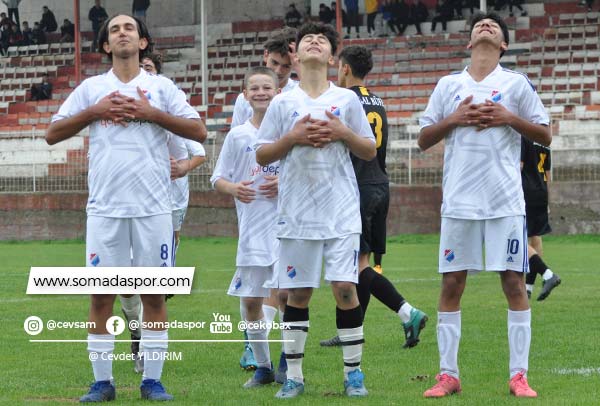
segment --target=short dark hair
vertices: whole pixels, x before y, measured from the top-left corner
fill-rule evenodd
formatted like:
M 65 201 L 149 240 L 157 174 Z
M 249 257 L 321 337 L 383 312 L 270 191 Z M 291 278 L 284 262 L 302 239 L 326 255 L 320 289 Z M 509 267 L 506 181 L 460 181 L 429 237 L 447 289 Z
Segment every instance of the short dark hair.
M 279 85 L 279 81 L 277 76 L 274 71 L 269 68 L 262 66 L 256 66 L 258 67 L 253 67 L 248 70 L 245 75 L 243 85 L 244 89 L 246 89 L 248 85 L 249 80 L 252 76 L 259 75 L 265 75 L 270 77 L 273 79 L 276 89 Z
M 354 76 L 360 79 L 363 79 L 370 72 L 373 67 L 372 53 L 369 49 L 363 46 L 355 45 L 344 47 L 341 51 L 339 57 L 342 63 L 349 65 Z
M 146 54 L 142 59 L 146 58 L 151 60 L 154 65 L 158 75 L 162 73 L 162 56 L 160 53 L 156 52 L 151 52 L 153 53 Z
M 295 28 L 287 27 L 273 33 L 269 39 L 265 43 L 263 47 L 268 53 L 278 53 L 283 56 L 287 56 L 290 52 L 290 43 L 295 41 L 296 39 L 297 30 Z
M 104 50 L 103 45 L 104 43 L 108 42 L 108 27 L 111 21 L 116 17 L 120 15 L 124 15 L 130 17 L 135 20 L 137 25 L 137 29 L 140 39 L 144 38 L 147 40 L 148 44 L 146 48 L 140 51 L 139 56 L 140 61 L 148 55 L 152 53 L 153 49 L 153 41 L 150 35 L 145 23 L 136 17 L 126 14 L 116 14 L 111 17 L 104 22 L 101 27 L 98 34 L 98 52 L 103 53 L 111 57 L 112 61 L 112 53 L 108 53 Z
M 336 30 L 330 24 L 326 24 L 314 22 L 307 22 L 300 27 L 296 38 L 296 43 L 298 47 L 303 37 L 310 34 L 323 34 L 329 41 L 331 45 L 331 52 L 334 56 L 336 53 L 339 41 L 339 36 Z
M 470 35 L 472 35 L 473 30 L 475 25 L 480 21 L 486 19 L 490 19 L 494 21 L 498 24 L 501 29 L 504 39 L 504 41 L 508 46 L 509 42 L 509 31 L 507 25 L 501 17 L 497 13 L 493 12 L 487 13 L 479 13 L 473 16 L 471 23 Z M 500 55 L 501 56 L 505 53 L 502 51 Z

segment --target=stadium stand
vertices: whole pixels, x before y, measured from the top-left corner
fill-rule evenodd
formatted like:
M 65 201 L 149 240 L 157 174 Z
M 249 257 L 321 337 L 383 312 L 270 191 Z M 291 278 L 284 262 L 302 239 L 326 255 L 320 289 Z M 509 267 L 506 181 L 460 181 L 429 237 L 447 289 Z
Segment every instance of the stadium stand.
M 553 120 L 553 175 L 555 180 L 600 180 L 600 89 L 598 81 L 600 54 L 599 13 L 584 13 L 573 3 L 527 3 L 528 17 L 507 17 L 511 33 L 511 47 L 501 61 L 505 67 L 525 73 L 536 87 Z M 0 191 L 54 190 L 85 190 L 86 162 L 86 135 L 82 134 L 71 141 L 48 148 L 41 137 L 53 114 L 75 85 L 74 43 L 54 43 L 47 46 L 9 47 L 9 56 L 0 60 L 0 138 Z M 466 21 L 450 21 L 448 34 L 428 34 L 429 23 L 423 26 L 424 36 L 413 36 L 410 26 L 406 36 L 387 38 L 369 38 L 365 35 L 347 42 L 368 46 L 373 52 L 375 67 L 367 79 L 368 86 L 385 101 L 390 121 L 390 144 L 388 150 L 388 168 L 393 184 L 439 184 L 441 179 L 442 145 L 423 155 L 415 144 L 418 133 L 417 118 L 426 106 L 429 96 L 440 77 L 454 70 L 462 69 L 468 61 Z M 263 44 L 272 30 L 280 27 L 281 21 L 232 23 L 230 31 L 217 36 L 208 47 L 208 78 L 201 77 L 201 54 L 196 37 L 177 30 L 163 30 L 155 40 L 164 57 L 163 73 L 176 82 L 205 121 L 209 132 L 205 145 L 210 161 L 190 175 L 191 189 L 202 190 L 209 187 L 208 179 L 230 124 L 234 101 L 240 91 L 245 69 L 262 64 Z M 109 65 L 106 57 L 91 52 L 91 41 L 83 41 L 83 78 L 107 71 Z M 54 86 L 52 100 L 29 102 L 28 91 L 32 83 L 38 83 L 43 73 L 48 73 Z M 208 85 L 208 105 L 202 105 L 201 84 L 204 79 Z M 330 76 L 334 81 L 337 70 L 331 67 Z

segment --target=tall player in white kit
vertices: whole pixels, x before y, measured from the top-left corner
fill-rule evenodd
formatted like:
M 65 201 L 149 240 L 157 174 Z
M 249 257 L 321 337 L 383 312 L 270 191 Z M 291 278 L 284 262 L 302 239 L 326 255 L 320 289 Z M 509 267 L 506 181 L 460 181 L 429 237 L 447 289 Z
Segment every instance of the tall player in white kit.
M 168 79 L 148 74 L 138 66 L 142 56 L 152 50 L 150 35 L 142 22 L 128 15 L 118 15 L 106 21 L 99 33 L 99 50 L 112 58 L 112 69 L 107 73 L 87 79 L 72 92 L 54 117 L 46 135 L 47 142 L 52 145 L 75 135 L 89 125 L 90 131 L 86 248 L 86 266 L 120 267 L 132 265 L 131 254 L 133 254 L 133 266 L 170 266 L 172 231 L 170 190 L 170 168 L 167 147 L 168 131 L 202 143 L 206 136 L 206 130 L 197 113 L 186 101 L 184 94 Z M 114 336 L 106 330 L 106 321 L 111 316 L 115 295 L 92 295 L 89 320 L 95 323 L 95 328 L 88 331 L 88 344 L 95 380 L 87 394 L 81 398 L 81 403 L 115 400 L 115 388 L 112 382 L 112 362 L 110 357 L 114 348 Z M 147 355 L 141 389 L 141 398 L 153 400 L 172 400 L 172 396 L 166 392 L 160 381 L 168 340 L 167 330 L 157 327 L 141 330 L 142 344 Z M 145 322 L 165 322 L 167 318 L 164 295 L 142 295 Z
M 270 288 L 278 286 L 274 282 L 274 268 L 279 256 L 279 243 L 276 237 L 275 230 L 277 215 L 277 194 L 279 163 L 274 162 L 266 166 L 256 164 L 255 148 L 257 141 L 256 134 L 270 102 L 277 92 L 277 75 L 268 67 L 254 67 L 247 72 L 244 79 L 244 95 L 255 113 L 244 123 L 232 129 L 227 135 L 210 181 L 218 191 L 233 196 L 235 200 L 239 232 L 236 262 L 236 269 L 227 294 L 240 297 L 240 307 L 243 318 L 248 324 L 246 331 L 257 365 L 254 376 L 243 385 L 245 389 L 272 383 L 276 379 L 269 353 L 268 336 L 269 326 L 273 320 L 266 318 L 263 309 L 263 301 L 270 296 Z
M 279 288 L 290 289 L 283 320 L 291 328 L 283 330 L 285 354 L 288 364 L 287 379 L 275 397 L 290 398 L 298 396 L 304 392 L 302 361 L 309 324 L 309 303 L 313 289 L 319 287 L 322 265 L 325 264 L 325 279 L 330 282 L 337 306 L 336 322 L 343 349 L 345 393 L 349 396 L 365 396 L 364 376 L 360 368 L 363 341 L 362 312 L 357 296 L 355 286 L 358 281 L 358 256 L 361 225 L 358 188 L 349 152 L 368 161 L 376 156 L 375 140 L 359 99 L 351 90 L 339 88 L 327 80 L 328 67 L 333 66 L 338 42 L 337 32 L 329 25 L 307 23 L 300 28 L 296 41 L 302 79 L 296 88 L 276 96 L 269 107 L 258 133 L 257 162 L 263 166 L 281 159 L 281 172 L 279 184 L 277 235 L 280 240 Z
M 529 139 L 544 145 L 550 145 L 549 119 L 538 95 L 525 75 L 502 68 L 498 61 L 507 48 L 509 39 L 507 26 L 497 14 L 477 15 L 472 21 L 470 41 L 468 47 L 472 51 L 471 64 L 462 71 L 443 77 L 438 83 L 420 120 L 421 131 L 418 141 L 420 148 L 426 150 L 444 139 L 445 144 L 441 233 L 439 256 L 439 271 L 442 275 L 442 286 L 439 303 L 437 332 L 440 357 L 440 372 L 437 377 L 438 383 L 424 393 L 424 397 L 442 397 L 461 391 L 457 358 L 461 329 L 460 301 L 466 285 L 467 273 L 485 270 L 499 272 L 503 290 L 508 302 L 508 337 L 510 354 L 509 367 L 510 375 L 509 392 L 518 397 L 536 397 L 537 393 L 529 387 L 527 380 L 528 362 L 531 334 L 531 313 L 525 289 L 524 276 L 528 269 L 524 198 L 521 186 L 520 163 L 521 134 Z M 485 246 L 485 264 L 483 259 Z

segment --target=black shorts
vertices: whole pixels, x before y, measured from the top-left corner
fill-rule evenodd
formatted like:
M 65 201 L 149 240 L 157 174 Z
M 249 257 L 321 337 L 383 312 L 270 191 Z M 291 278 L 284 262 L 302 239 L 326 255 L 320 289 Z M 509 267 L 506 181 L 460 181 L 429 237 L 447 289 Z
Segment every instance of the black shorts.
M 389 205 L 389 184 L 375 184 L 373 185 L 363 185 L 359 186 L 360 198 L 360 208 L 362 224 L 362 232 L 360 240 L 360 253 L 371 253 L 384 254 L 386 250 L 386 224 Z
M 526 213 L 527 233 L 528 237 L 541 236 L 545 234 L 550 233 L 552 230 L 549 224 L 548 213 L 548 206 L 526 206 Z

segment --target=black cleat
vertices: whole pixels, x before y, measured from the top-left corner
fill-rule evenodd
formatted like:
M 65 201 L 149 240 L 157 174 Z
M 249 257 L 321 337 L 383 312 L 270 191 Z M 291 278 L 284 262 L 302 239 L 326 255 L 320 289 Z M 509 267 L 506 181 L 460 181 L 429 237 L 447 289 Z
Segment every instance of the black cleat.
M 337 335 L 333 337 L 333 338 L 325 340 L 321 340 L 320 342 L 320 346 L 327 347 L 332 347 L 341 346 L 341 341 L 339 337 Z
M 542 290 L 540 294 L 537 299 L 537 301 L 542 301 L 546 299 L 550 294 L 553 289 L 559 285 L 560 285 L 561 281 L 560 277 L 556 274 L 554 274 L 550 279 L 543 282 Z

